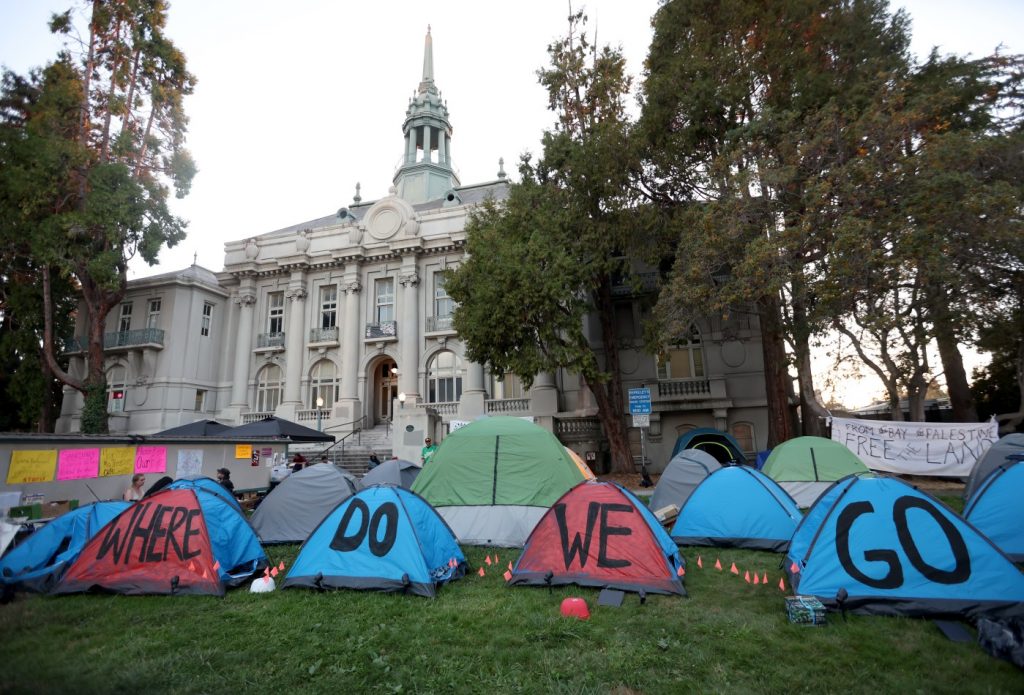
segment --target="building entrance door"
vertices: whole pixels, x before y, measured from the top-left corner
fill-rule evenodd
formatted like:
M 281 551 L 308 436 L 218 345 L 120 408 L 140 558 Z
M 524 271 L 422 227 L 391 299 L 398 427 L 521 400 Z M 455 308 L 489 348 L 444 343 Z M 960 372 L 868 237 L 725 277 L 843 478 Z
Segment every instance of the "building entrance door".
M 396 361 L 386 358 L 375 370 L 376 382 L 375 390 L 377 403 L 374 412 L 374 425 L 390 420 L 392 416 L 393 403 L 398 394 L 398 371 Z

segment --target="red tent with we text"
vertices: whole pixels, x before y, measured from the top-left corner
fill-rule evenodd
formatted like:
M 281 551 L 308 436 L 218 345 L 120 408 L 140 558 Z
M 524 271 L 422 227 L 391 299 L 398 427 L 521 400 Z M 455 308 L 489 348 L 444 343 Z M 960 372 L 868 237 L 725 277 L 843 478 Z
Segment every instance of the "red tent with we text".
M 99 591 L 127 594 L 209 594 L 223 596 L 226 586 L 238 585 L 267 566 L 267 557 L 251 527 L 241 513 L 220 496 L 201 488 L 167 488 L 125 509 L 95 535 L 52 591 L 57 594 Z
M 571 584 L 623 590 L 686 595 L 683 586 L 684 565 L 675 544 L 650 510 L 631 493 L 614 483 L 585 481 L 564 494 L 543 516 L 530 535 L 508 581 L 508 585 L 560 585 Z

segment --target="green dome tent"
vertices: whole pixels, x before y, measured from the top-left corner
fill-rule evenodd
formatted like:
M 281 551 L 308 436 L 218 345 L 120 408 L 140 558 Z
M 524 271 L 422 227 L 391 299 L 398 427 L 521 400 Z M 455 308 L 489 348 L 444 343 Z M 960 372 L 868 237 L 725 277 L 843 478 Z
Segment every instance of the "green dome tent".
M 850 474 L 870 472 L 867 466 L 843 444 L 832 440 L 813 436 L 804 436 L 792 439 L 774 448 L 766 461 L 762 472 L 780 484 L 801 508 L 810 507 L 821 494 L 834 482 Z
M 539 519 L 562 495 L 584 479 L 584 474 L 553 434 L 524 419 L 509 417 L 491 417 L 478 420 L 454 431 L 445 439 L 417 478 L 411 489 L 434 506 L 452 529 L 460 543 L 473 545 L 522 546 Z

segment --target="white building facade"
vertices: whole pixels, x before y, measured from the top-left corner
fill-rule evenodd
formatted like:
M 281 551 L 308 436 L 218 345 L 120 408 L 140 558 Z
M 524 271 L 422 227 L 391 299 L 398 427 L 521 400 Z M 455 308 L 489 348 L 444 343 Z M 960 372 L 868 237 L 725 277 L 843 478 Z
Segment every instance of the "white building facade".
M 106 326 L 106 365 L 111 432 L 148 434 L 196 420 L 213 419 L 237 425 L 275 415 L 339 435 L 384 428 L 397 455 L 417 461 L 424 435 L 442 439 L 453 424 L 492 414 L 531 417 L 601 468 L 606 449 L 592 396 L 577 375 L 564 371 L 537 375 L 529 392 L 514 377 L 492 380 L 485 366 L 467 361 L 464 346 L 452 326 L 453 303 L 445 291 L 442 272 L 464 258 L 466 221 L 472 208 L 489 197 L 501 200 L 509 187 L 501 169 L 496 180 L 463 187 L 453 171 L 449 115 L 434 84 L 431 39 L 427 34 L 422 80 L 403 121 L 404 155 L 387 197 L 363 203 L 357 192 L 352 205 L 328 216 L 226 244 L 224 268 L 217 274 L 195 265 L 183 271 L 132 281 L 120 308 L 111 313 Z M 697 426 L 729 431 L 750 454 L 764 448 L 768 434 L 760 334 L 755 315 L 734 314 L 728 323 L 696 327 L 657 357 L 641 350 L 642 322 L 656 295 L 657 276 L 642 272 L 641 291 L 624 282 L 617 293 L 617 319 L 621 339 L 631 346 L 620 354 L 625 389 L 646 386 L 652 393 L 651 424 L 644 432 L 647 458 L 655 470 L 663 467 L 678 435 Z M 82 397 L 67 388 L 57 432 L 79 432 Z M 85 354 L 72 344 L 71 371 L 84 374 Z M 600 350 L 600 333 L 595 319 L 589 335 Z M 640 430 L 632 429 L 636 455 L 640 455 Z

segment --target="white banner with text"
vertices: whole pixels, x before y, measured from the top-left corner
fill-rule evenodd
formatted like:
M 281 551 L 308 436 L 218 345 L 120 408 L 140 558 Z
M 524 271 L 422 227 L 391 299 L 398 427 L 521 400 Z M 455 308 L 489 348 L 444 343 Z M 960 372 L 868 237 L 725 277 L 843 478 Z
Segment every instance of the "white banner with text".
M 839 418 L 833 417 L 832 422 L 832 439 L 843 444 L 855 454 L 871 469 L 901 474 L 968 477 L 976 462 L 998 438 L 997 422 L 948 424 L 942 423 L 900 422 Z

